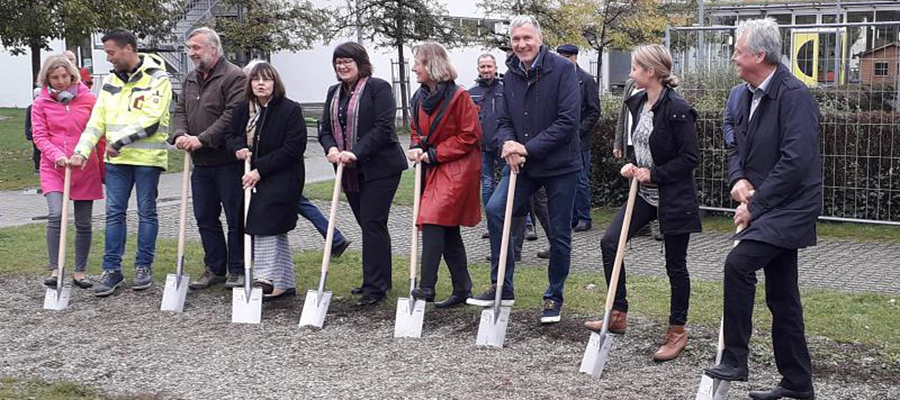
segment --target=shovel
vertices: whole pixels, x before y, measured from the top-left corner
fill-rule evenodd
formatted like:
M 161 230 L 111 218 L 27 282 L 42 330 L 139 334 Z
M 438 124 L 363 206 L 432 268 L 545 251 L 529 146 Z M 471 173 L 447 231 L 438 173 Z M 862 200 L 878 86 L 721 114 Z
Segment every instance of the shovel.
M 394 336 L 396 338 L 402 337 L 421 338 L 426 301 L 422 300 L 417 300 L 413 297 L 412 292 L 416 286 L 416 277 L 418 257 L 418 228 L 416 224 L 420 206 L 421 182 L 421 163 L 417 162 L 415 166 L 414 201 L 412 219 L 412 228 L 410 258 L 410 295 L 406 298 L 398 298 L 396 313 L 396 318 Z
M 501 307 L 501 301 L 506 267 L 515 192 L 518 172 L 511 170 L 509 180 L 505 210 L 498 269 L 495 297 L 493 306 L 482 311 L 476 340 L 475 344 L 503 348 L 511 311 L 510 307 Z
M 326 292 L 325 287 L 331 255 L 331 246 L 333 239 L 339 197 L 341 190 L 341 183 L 344 165 L 339 162 L 337 168 L 334 184 L 332 200 L 323 254 L 320 279 L 317 290 L 309 290 L 306 295 L 299 323 L 299 327 L 308 326 L 313 326 L 322 329 L 333 292 Z
M 730 382 L 710 377 L 704 373 L 702 375 L 700 385 L 696 396 L 696 400 L 726 400 L 730 386 Z M 717 352 L 715 361 L 716 365 L 720 364 L 725 346 L 724 343 L 724 317 L 720 323 L 720 327 L 718 339 Z M 746 225 L 739 225 L 735 233 L 739 233 L 746 228 Z M 740 241 L 735 239 L 733 247 L 737 247 Z
M 184 157 L 183 176 L 183 180 L 181 200 L 180 221 L 178 236 L 178 243 L 176 267 L 176 274 L 167 274 L 160 310 L 167 311 L 182 312 L 184 306 L 190 278 L 183 274 L 185 246 L 186 212 L 187 208 L 187 195 L 189 188 L 190 156 L 190 152 L 185 152 Z
M 600 377 L 607 361 L 614 337 L 609 332 L 610 317 L 617 289 L 618 282 L 625 254 L 625 246 L 628 239 L 628 233 L 637 192 L 639 184 L 636 178 L 632 178 L 631 184 L 618 244 L 616 256 L 608 290 L 601 333 L 592 332 L 589 342 L 585 350 L 579 371 L 588 374 L 596 378 Z
M 261 320 L 262 294 L 262 288 L 251 288 L 252 278 L 252 237 L 246 231 L 252 189 L 248 188 L 244 190 L 244 215 L 245 221 L 244 226 L 245 230 L 244 239 L 244 288 L 233 288 L 232 317 L 232 323 L 240 323 L 259 324 Z M 245 160 L 245 174 L 250 172 L 250 161 L 249 158 Z
M 56 288 L 47 288 L 45 294 L 43 309 L 61 311 L 67 308 L 71 295 L 71 283 L 64 283 L 65 279 L 65 261 L 67 238 L 68 212 L 70 198 L 71 168 L 67 165 L 65 169 L 64 180 L 64 187 L 63 200 L 61 214 L 61 221 L 58 256 L 57 260 L 58 264 L 58 271 L 56 283 Z

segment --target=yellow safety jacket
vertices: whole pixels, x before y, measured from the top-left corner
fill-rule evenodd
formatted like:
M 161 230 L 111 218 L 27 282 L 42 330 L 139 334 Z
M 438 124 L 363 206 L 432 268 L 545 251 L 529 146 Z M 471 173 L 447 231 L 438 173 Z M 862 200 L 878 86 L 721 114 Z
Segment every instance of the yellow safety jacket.
M 108 146 L 118 151 L 118 156 L 114 157 L 104 155 L 106 163 L 125 165 L 148 166 L 167 168 L 167 143 L 169 120 L 169 108 L 172 97 L 171 83 L 165 70 L 164 63 L 158 56 L 149 54 L 138 54 L 143 61 L 136 71 L 130 75 L 110 73 L 104 80 L 90 119 L 76 147 L 75 152 L 87 158 L 101 137 L 106 136 Z M 127 82 L 122 79 L 127 76 Z

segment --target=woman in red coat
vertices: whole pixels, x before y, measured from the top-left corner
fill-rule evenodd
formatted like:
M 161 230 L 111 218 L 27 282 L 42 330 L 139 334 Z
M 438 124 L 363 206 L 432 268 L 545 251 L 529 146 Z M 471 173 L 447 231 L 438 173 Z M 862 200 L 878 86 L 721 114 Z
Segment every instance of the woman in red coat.
M 455 68 L 450 64 L 447 52 L 441 44 L 428 43 L 415 47 L 413 71 L 421 85 L 413 97 L 413 122 L 411 128 L 411 149 L 408 153 L 409 160 L 422 163 L 424 170 L 424 186 L 417 223 L 423 232 L 422 275 L 420 287 L 412 291 L 414 298 L 434 301 L 438 269 L 442 256 L 449 267 L 454 292 L 444 301 L 435 305 L 441 308 L 464 303 L 471 294 L 471 282 L 467 267 L 467 259 L 460 232 L 460 226 L 476 226 L 480 221 L 481 137 L 482 133 L 476 108 L 467 91 L 453 81 L 458 77 Z

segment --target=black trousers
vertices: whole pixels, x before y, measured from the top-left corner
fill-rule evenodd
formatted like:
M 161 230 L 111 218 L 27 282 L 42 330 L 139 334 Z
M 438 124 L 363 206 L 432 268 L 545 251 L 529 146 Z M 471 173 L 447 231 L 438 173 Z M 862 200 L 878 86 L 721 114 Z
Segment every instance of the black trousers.
M 766 303 L 772 314 L 772 335 L 776 364 L 783 378 L 780 384 L 785 388 L 804 391 L 812 389 L 811 362 L 806 340 L 798 282 L 798 250 L 783 248 L 759 241 L 744 240 L 727 255 L 724 274 L 724 330 L 725 348 L 722 362 L 743 369 L 747 368 L 749 342 L 752 332 L 752 317 L 757 281 L 756 272 L 763 268 L 765 277 Z
M 190 176 L 193 199 L 193 208 L 204 251 L 204 262 L 207 268 L 217 275 L 233 274 L 244 275 L 243 248 L 243 194 L 241 184 L 243 165 L 239 162 L 214 166 L 195 166 Z M 224 208 L 228 229 L 226 241 L 220 217 Z
M 689 274 L 686 263 L 686 255 L 689 242 L 690 234 L 665 234 L 664 239 L 665 249 L 666 271 L 669 278 L 671 294 L 669 325 L 684 325 L 687 320 L 691 287 Z M 621 230 L 624 219 L 625 209 L 623 205 L 618 211 L 607 228 L 601 241 L 601 250 L 606 282 L 610 283 Z M 657 208 L 651 205 L 638 196 L 635 202 L 628 233 L 628 239 L 634 237 L 636 233 L 651 221 L 657 219 Z M 613 309 L 624 312 L 628 312 L 625 265 L 623 261 L 614 302 Z
M 442 256 L 449 268 L 454 294 L 466 294 L 471 293 L 472 283 L 468 270 L 466 253 L 459 226 L 445 226 L 425 224 L 422 229 L 423 244 L 422 257 L 422 274 L 420 287 L 434 289 L 438 278 L 438 270 Z
M 392 277 L 391 240 L 387 225 L 392 202 L 402 175 L 399 173 L 393 176 L 369 181 L 359 180 L 359 192 L 345 192 L 355 217 L 361 229 L 363 241 L 362 245 L 363 291 L 367 294 L 382 295 L 392 288 Z

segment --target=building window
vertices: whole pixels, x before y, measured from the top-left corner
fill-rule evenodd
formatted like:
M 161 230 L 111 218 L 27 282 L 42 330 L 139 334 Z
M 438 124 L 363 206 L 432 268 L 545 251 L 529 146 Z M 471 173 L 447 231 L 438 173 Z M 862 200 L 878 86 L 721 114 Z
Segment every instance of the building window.
M 874 75 L 877 76 L 887 76 L 888 74 L 888 63 L 886 62 L 876 62 L 874 66 Z

